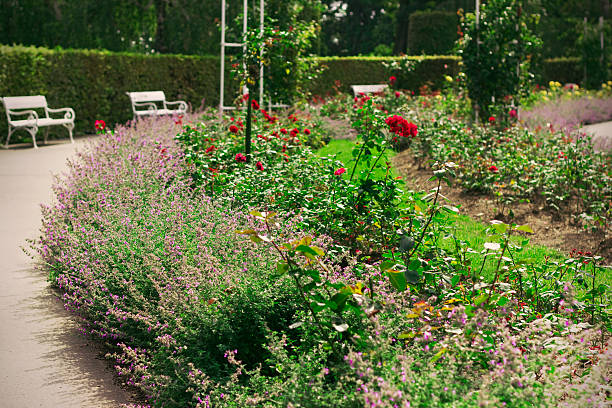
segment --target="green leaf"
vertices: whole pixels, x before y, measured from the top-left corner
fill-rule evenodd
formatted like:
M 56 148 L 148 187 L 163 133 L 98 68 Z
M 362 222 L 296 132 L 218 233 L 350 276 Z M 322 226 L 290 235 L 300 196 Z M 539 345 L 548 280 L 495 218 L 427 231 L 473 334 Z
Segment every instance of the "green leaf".
M 404 273 L 399 271 L 390 269 L 390 270 L 385 271 L 388 276 L 390 280 L 391 285 L 398 291 L 402 292 L 403 291 L 407 288 L 407 282 Z
M 277 273 L 281 275 L 287 273 L 289 268 L 289 267 L 288 263 L 283 261 L 279 261 L 276 266 L 277 266 Z
M 321 254 L 319 253 L 323 251 L 318 251 L 307 245 L 299 245 L 296 247 L 296 251 L 300 252 L 307 256 L 309 255 L 313 258 L 315 258 Z
M 522 225 L 517 227 L 516 228 L 517 231 L 521 231 L 533 234 L 534 232 L 530 226 L 526 225 Z
M 447 350 L 446 346 L 439 351 L 431 358 L 430 362 L 433 363 L 437 362 L 443 355 Z
M 380 268 L 382 272 L 385 272 L 390 269 L 394 268 L 397 263 L 395 260 L 385 260 L 380 264 Z
M 492 226 L 495 230 L 497 232 L 500 234 L 502 234 L 506 232 L 510 226 L 510 225 L 497 220 L 492 220 L 494 221 L 491 221 Z
M 416 284 L 420 281 L 420 276 L 417 270 L 409 269 L 404 272 L 404 276 L 407 282 L 409 282 L 412 284 Z
M 509 299 L 507 297 L 503 296 L 502 297 L 501 296 L 497 302 L 498 307 L 499 306 L 503 306 L 509 302 Z

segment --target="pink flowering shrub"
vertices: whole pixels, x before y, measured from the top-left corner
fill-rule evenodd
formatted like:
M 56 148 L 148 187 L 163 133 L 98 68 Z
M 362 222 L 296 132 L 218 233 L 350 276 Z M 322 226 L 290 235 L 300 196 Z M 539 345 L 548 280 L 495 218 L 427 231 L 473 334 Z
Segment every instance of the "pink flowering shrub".
M 223 356 L 225 349 L 239 349 L 242 361 L 250 367 L 263 362 L 268 354 L 263 345 L 266 331 L 287 327 L 295 311 L 294 292 L 282 285 L 283 279 L 268 279 L 276 258 L 272 253 L 258 249 L 233 231 L 250 223 L 241 212 L 222 207 L 201 195 L 194 196 L 184 172 L 184 158 L 172 139 L 177 130 L 171 121 L 139 122 L 137 131 L 133 128 L 120 128 L 113 134 L 105 134 L 97 144 L 89 146 L 71 161 L 69 174 L 55 184 L 56 203 L 43 209 L 42 236 L 34 243 L 49 270 L 50 279 L 60 291 L 66 308 L 83 318 L 83 331 L 104 341 L 114 350 L 109 354 L 116 362 L 116 370 L 128 384 L 140 388 L 153 403 L 175 399 L 192 402 L 187 388 L 194 371 L 199 370 L 216 379 L 228 376 L 228 364 Z M 284 224 L 290 230 L 291 220 Z

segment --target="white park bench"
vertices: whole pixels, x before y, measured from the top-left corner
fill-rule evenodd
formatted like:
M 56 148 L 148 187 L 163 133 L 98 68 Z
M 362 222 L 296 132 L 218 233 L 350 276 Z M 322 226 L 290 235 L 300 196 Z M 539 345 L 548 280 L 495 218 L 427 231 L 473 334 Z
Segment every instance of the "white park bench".
M 12 134 L 18 129 L 23 129 L 27 131 L 31 134 L 34 148 L 38 147 L 36 143 L 36 133 L 40 127 L 47 127 L 44 136 L 44 142 L 47 143 L 48 131 L 48 126 L 61 125 L 68 129 L 71 142 L 74 143 L 72 131 L 73 131 L 75 114 L 73 108 L 68 108 L 52 109 L 48 107 L 45 96 L 41 95 L 35 96 L 23 96 L 5 97 L 1 98 L 6 112 L 9 129 L 5 147 L 8 147 L 9 141 Z M 51 118 L 48 113 L 63 113 L 63 118 Z M 39 117 L 38 112 L 34 109 L 44 109 L 44 117 Z M 15 119 L 20 117 L 23 119 Z
M 352 91 L 353 89 L 354 96 L 358 96 L 362 94 L 377 93 L 381 93 L 385 91 L 387 89 L 388 85 L 384 84 L 379 84 L 377 85 L 351 85 Z
M 138 117 L 150 116 L 173 115 L 184 115 L 186 112 L 188 107 L 186 102 L 182 101 L 167 101 L 163 91 L 148 91 L 144 92 L 127 92 L 127 94 L 130 98 L 135 121 Z M 178 105 L 178 107 L 170 110 L 169 105 Z

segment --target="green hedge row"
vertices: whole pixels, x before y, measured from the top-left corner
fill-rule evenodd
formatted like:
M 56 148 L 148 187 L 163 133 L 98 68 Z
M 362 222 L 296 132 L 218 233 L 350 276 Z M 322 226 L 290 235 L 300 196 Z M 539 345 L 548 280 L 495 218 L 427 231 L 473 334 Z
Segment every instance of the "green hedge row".
M 459 20 L 456 13 L 443 11 L 417 11 L 410 15 L 408 33 L 407 44 L 408 52 L 412 55 L 444 55 L 451 54 L 458 36 L 457 31 Z
M 541 72 L 541 77 L 544 84 L 551 80 L 557 81 L 563 84 L 566 83 L 574 83 L 581 84 L 583 81 L 583 69 L 581 63 L 580 58 L 576 57 L 564 57 L 560 58 L 548 59 L 544 61 Z
M 340 91 L 351 92 L 350 85 L 388 83 L 388 78 L 392 74 L 397 77 L 396 88 L 416 90 L 423 85 L 428 85 L 436 89 L 441 84 L 445 75 L 454 76 L 458 71 L 459 57 L 451 56 L 416 56 L 407 58 L 415 63 L 413 71 L 396 71 L 387 67 L 394 62 L 401 64 L 406 59 L 399 57 L 321 57 L 317 59 L 324 68 L 323 72 L 319 76 L 312 84 L 311 91 L 315 94 L 323 96 L 331 92 L 336 80 L 340 81 Z
M 125 92 L 130 91 L 163 90 L 169 100 L 185 100 L 196 109 L 204 102 L 208 105 L 217 105 L 219 100 L 219 57 L 171 55 L 146 55 L 84 50 L 51 50 L 43 48 L 14 46 L 0 46 L 0 96 L 34 95 L 39 94 L 46 95 L 49 107 L 73 107 L 76 114 L 76 133 L 92 132 L 95 119 L 104 119 L 108 124 L 123 123 L 132 118 L 131 103 Z M 0 135 L 5 135 L 7 131 L 6 116 L 2 106 L 0 114 Z
M 85 50 L 51 50 L 43 48 L 0 45 L 0 96 L 34 95 L 39 94 L 46 95 L 50 107 L 74 107 L 76 114 L 76 133 L 94 132 L 93 125 L 96 119 L 104 119 L 108 124 L 123 123 L 132 118 L 130 101 L 125 91 L 163 90 L 169 100 L 185 99 L 195 109 L 202 105 L 215 106 L 219 104 L 219 57 L 214 56 L 148 55 Z M 350 93 L 350 85 L 387 83 L 390 73 L 397 76 L 396 88 L 416 90 L 424 84 L 436 89 L 446 75 L 454 76 L 458 71 L 460 58 L 452 56 L 421 56 L 406 58 L 414 63 L 414 70 L 394 71 L 388 65 L 405 63 L 407 59 L 398 57 L 322 57 L 316 58 L 323 68 L 321 75 L 309 85 L 313 94 L 324 96 L 332 91 L 336 81 L 340 81 L 340 90 Z M 582 74 L 577 58 L 546 60 L 542 75 L 542 81 L 555 80 L 562 82 L 581 82 Z M 5 136 L 7 131 L 6 115 L 0 107 L 0 135 Z M 230 98 L 238 87 L 229 81 L 226 85 L 226 98 Z

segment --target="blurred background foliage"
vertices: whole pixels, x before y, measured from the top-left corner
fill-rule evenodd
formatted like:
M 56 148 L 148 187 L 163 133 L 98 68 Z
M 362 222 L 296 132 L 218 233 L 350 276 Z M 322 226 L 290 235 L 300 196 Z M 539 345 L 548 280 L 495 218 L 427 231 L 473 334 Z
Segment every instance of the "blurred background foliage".
M 49 47 L 99 49 L 145 53 L 163 53 L 205 55 L 219 55 L 221 0 L 0 0 L 0 42 L 8 45 L 17 44 Z M 266 0 L 266 14 L 281 25 L 297 20 L 318 22 L 321 27 L 320 36 L 313 44 L 312 53 L 322 56 L 428 54 L 448 54 L 450 46 L 458 36 L 456 13 L 460 8 L 469 13 L 474 11 L 475 0 L 354 0 L 348 1 L 326 0 Z M 585 30 L 584 18 L 587 18 L 587 31 L 595 27 L 600 16 L 604 17 L 606 30 L 610 31 L 610 0 L 531 0 L 528 12 L 541 15 L 535 32 L 543 39 L 542 58 L 581 56 L 581 40 Z M 241 0 L 228 0 L 228 21 L 235 21 L 243 9 Z M 249 0 L 250 7 L 256 7 L 260 0 Z M 432 41 L 432 30 L 436 32 L 437 41 Z

